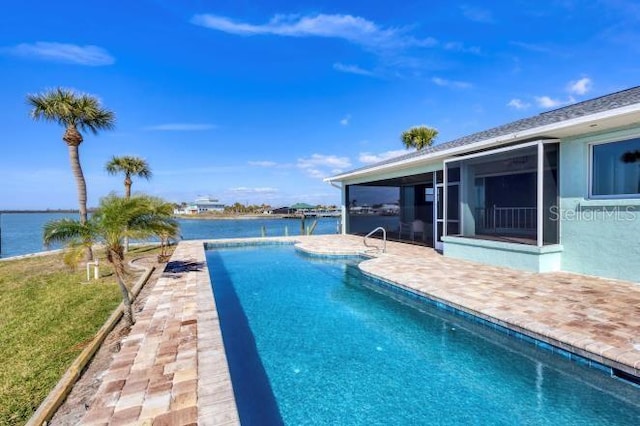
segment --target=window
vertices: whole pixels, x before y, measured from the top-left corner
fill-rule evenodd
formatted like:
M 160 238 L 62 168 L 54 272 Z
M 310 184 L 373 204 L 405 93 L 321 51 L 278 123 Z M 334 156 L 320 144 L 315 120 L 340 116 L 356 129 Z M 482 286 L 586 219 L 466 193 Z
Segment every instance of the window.
M 594 196 L 623 196 L 627 195 L 636 196 L 640 195 L 640 138 L 630 140 L 592 145 L 592 171 L 591 194 Z
M 458 235 L 471 238 L 541 246 L 559 243 L 559 224 L 554 215 L 558 207 L 558 173 L 559 149 L 557 140 L 540 140 L 483 152 L 471 154 L 446 161 L 447 173 L 446 235 Z M 458 179 L 459 183 L 450 181 L 451 175 Z

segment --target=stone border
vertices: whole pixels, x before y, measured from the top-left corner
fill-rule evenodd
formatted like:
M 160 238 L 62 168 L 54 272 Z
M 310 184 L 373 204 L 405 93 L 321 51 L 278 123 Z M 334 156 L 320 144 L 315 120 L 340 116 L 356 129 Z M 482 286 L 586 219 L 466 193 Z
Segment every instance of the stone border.
M 123 315 L 124 306 L 121 302 L 105 323 L 98 331 L 91 342 L 80 354 L 73 362 L 59 381 L 40 405 L 36 411 L 27 422 L 25 426 L 39 426 L 47 423 L 53 416 L 71 391 L 75 383 L 81 375 L 84 369 L 91 360 L 107 336 L 115 326 Z M 138 270 L 146 270 L 135 284 L 131 291 L 132 295 L 132 303 L 148 280 L 156 267 L 147 268 L 134 265 L 133 261 L 128 264 Z
M 202 261 L 205 265 L 202 271 L 197 273 L 197 297 L 198 345 L 198 394 L 197 405 L 199 425 L 240 425 L 239 417 L 224 345 L 210 274 L 206 261 L 205 242 L 201 241 L 197 261 Z

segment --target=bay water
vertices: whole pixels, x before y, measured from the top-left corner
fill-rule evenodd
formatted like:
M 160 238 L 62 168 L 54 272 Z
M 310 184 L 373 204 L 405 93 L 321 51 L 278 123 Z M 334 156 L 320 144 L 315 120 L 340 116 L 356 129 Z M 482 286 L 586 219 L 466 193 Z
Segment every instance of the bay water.
M 217 239 L 230 238 L 261 237 L 264 228 L 265 235 L 269 236 L 300 235 L 301 227 L 299 219 L 266 218 L 220 219 L 178 219 L 182 239 Z M 60 213 L 49 212 L 45 213 L 0 213 L 0 258 L 22 255 L 61 248 L 55 244 L 48 248 L 43 245 L 43 226 L 49 221 L 64 218 L 78 218 L 77 213 Z M 338 218 L 319 218 L 313 234 L 336 234 L 338 227 Z M 307 218 L 305 222 L 307 227 L 311 226 L 314 219 Z

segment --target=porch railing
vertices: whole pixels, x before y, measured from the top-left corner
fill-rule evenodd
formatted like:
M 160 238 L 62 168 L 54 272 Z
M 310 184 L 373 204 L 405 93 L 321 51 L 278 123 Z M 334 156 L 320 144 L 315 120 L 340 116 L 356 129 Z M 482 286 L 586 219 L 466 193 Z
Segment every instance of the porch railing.
M 495 206 L 488 208 L 476 208 L 476 226 L 484 231 L 495 232 L 506 232 L 529 233 L 535 232 L 537 225 L 537 207 L 499 207 Z

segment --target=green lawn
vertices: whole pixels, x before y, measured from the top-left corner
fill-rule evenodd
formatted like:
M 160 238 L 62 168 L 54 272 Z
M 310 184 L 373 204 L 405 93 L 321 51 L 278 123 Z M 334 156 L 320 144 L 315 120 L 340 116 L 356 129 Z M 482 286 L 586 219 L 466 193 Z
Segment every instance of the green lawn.
M 60 254 L 33 258 L 0 262 L 0 359 L 2 363 L 0 370 L 0 425 L 12 425 L 26 422 L 86 344 L 103 324 L 122 299 L 110 267 L 101 257 L 101 279 L 86 285 L 86 271 L 81 268 L 74 272 L 63 264 Z M 131 276 L 127 282 L 132 283 L 136 278 Z

